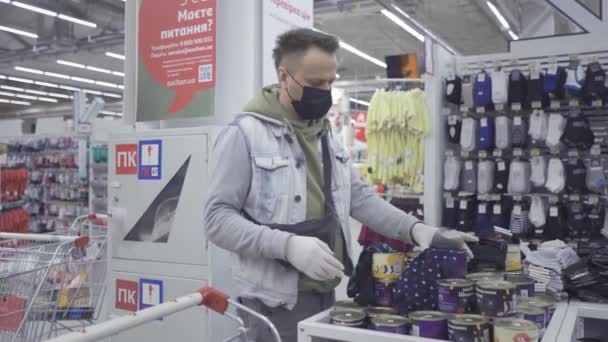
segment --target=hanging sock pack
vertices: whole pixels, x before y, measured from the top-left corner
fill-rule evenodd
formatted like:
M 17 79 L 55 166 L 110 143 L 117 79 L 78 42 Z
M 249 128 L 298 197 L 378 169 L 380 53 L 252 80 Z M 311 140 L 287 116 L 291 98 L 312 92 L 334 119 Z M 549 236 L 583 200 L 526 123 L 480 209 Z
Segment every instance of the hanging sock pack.
M 548 133 L 548 116 L 541 110 L 534 110 L 530 118 L 529 132 L 528 132 L 531 138 L 534 142 L 543 142 L 546 140 Z
M 548 165 L 547 172 L 547 180 L 545 186 L 551 193 L 557 194 L 563 191 L 565 187 L 565 172 L 563 163 L 561 159 L 557 158 L 551 158 Z
M 553 113 L 549 115 L 547 127 L 547 131 L 546 144 L 549 147 L 555 147 L 559 146 L 562 136 L 563 136 L 567 121 L 562 115 Z
M 473 108 L 474 106 L 474 88 L 472 79 L 471 81 L 471 76 L 466 76 L 463 78 L 462 89 L 462 100 L 465 107 L 469 108 Z
M 506 116 L 502 115 L 495 118 L 495 144 L 497 148 L 502 149 L 509 149 L 512 144 L 512 129 L 513 123 L 511 119 Z
M 477 193 L 477 181 L 478 183 L 477 174 L 477 162 L 473 160 L 466 160 L 464 163 L 464 169 L 461 173 L 461 190 L 465 192 L 472 193 Z
M 527 144 L 527 139 L 528 133 L 527 124 L 524 118 L 520 116 L 515 116 L 513 120 L 512 135 L 512 143 L 513 147 L 520 148 L 525 148 Z
M 463 164 L 462 160 L 454 156 L 450 156 L 445 159 L 444 164 L 444 187 L 443 185 L 445 191 L 455 191 L 459 189 L 459 185 L 460 176 Z
M 448 117 L 446 125 L 447 125 L 447 133 L 448 141 L 453 144 L 458 144 L 460 143 L 460 139 L 462 126 L 462 121 L 458 115 L 452 115 Z
M 508 182 L 509 178 L 510 162 L 507 160 L 500 159 L 496 161 L 495 184 L 495 191 L 498 193 L 503 193 L 507 192 Z
M 502 70 L 496 70 L 491 73 L 492 87 L 492 102 L 495 104 L 506 104 L 508 100 L 508 90 L 509 78 L 506 73 Z
M 546 96 L 549 96 L 550 99 L 564 99 L 565 95 L 565 91 L 564 87 L 566 82 L 567 77 L 567 73 L 565 69 L 561 67 L 556 64 L 553 64 L 548 68 L 544 78 L 544 91 Z
M 565 85 L 565 89 L 567 93 L 570 97 L 576 98 L 580 97 L 583 84 L 585 80 L 585 74 L 582 66 L 576 62 L 572 62 L 567 70 L 567 77 Z
M 514 70 L 510 72 L 509 83 L 509 104 L 520 103 L 523 107 L 527 100 L 527 79 L 520 70 Z
M 477 148 L 485 150 L 493 149 L 494 144 L 495 130 L 494 119 L 490 117 L 482 117 L 479 122 L 479 130 L 478 137 Z
M 570 192 L 578 193 L 580 194 L 584 192 L 586 188 L 586 167 L 584 163 L 581 159 L 571 159 L 565 164 L 566 171 L 567 187 Z
M 463 151 L 472 152 L 477 148 L 477 136 L 479 129 L 479 122 L 475 119 L 467 117 L 462 120 L 462 129 L 460 137 L 460 144 Z
M 586 182 L 587 188 L 591 191 L 599 194 L 603 194 L 607 183 L 604 168 L 601 162 L 602 161 L 592 160 L 589 165 L 586 174 Z
M 529 193 L 531 189 L 530 182 L 530 175 L 531 171 L 529 162 L 519 160 L 511 161 L 509 173 L 508 193 L 515 194 L 525 194 Z
M 483 160 L 478 163 L 477 189 L 477 193 L 482 194 L 487 194 L 491 192 L 493 188 L 494 184 L 495 163 L 490 160 Z
M 582 88 L 582 93 L 584 101 L 588 104 L 591 105 L 594 100 L 599 100 L 604 98 L 606 91 L 605 85 L 606 79 L 606 75 L 604 70 L 599 62 L 593 62 L 588 65 L 586 70 L 585 77 L 585 82 Z
M 589 149 L 593 144 L 595 140 L 594 134 L 590 127 L 589 122 L 587 119 L 579 115 L 580 116 L 572 117 L 568 118 L 561 140 L 566 146 L 570 148 L 583 149 Z
M 446 81 L 445 91 L 447 100 L 451 103 L 458 105 L 462 104 L 461 103 L 462 93 L 462 80 L 459 76 L 455 76 L 452 78 L 448 78 Z
M 492 103 L 492 80 L 489 74 L 488 75 L 484 70 L 476 75 L 475 79 L 474 90 L 474 101 L 476 107 L 489 107 Z
M 535 156 L 531 158 L 531 175 L 530 179 L 534 187 L 544 187 L 546 182 L 547 168 L 547 157 L 540 155 L 539 156 Z

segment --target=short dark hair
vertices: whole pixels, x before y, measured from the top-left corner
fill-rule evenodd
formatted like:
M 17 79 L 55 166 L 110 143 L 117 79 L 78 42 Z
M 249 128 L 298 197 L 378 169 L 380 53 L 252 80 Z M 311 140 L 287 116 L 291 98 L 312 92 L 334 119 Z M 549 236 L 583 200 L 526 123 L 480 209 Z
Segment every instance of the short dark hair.
M 302 54 L 312 47 L 318 48 L 325 52 L 332 54 L 338 50 L 339 46 L 339 39 L 332 35 L 306 28 L 296 28 L 288 31 L 282 34 L 277 38 L 275 47 L 273 51 L 273 56 L 275 64 L 275 68 L 278 68 L 281 63 L 286 56 L 296 54 Z

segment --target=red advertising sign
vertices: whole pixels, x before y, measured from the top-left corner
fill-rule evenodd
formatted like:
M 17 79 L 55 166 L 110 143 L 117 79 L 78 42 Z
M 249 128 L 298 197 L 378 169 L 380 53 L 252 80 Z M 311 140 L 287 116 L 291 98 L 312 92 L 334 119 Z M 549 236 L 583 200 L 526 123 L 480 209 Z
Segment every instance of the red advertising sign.
M 170 107 L 162 109 L 171 114 L 176 114 L 188 106 L 197 92 L 215 87 L 216 71 L 216 28 L 217 0 L 142 0 L 139 11 L 138 40 L 139 59 L 154 80 L 164 87 L 175 91 Z
M 0 330 L 11 331 L 16 331 L 19 327 L 24 318 L 25 314 L 26 298 L 19 297 L 15 296 L 0 296 Z
M 115 171 L 117 175 L 137 174 L 138 156 L 137 157 L 138 149 L 138 144 L 116 144 L 116 154 L 115 158 L 116 162 L 116 169 Z
M 118 279 L 116 281 L 115 308 L 117 309 L 134 312 L 138 311 L 139 293 L 139 283 L 137 282 Z

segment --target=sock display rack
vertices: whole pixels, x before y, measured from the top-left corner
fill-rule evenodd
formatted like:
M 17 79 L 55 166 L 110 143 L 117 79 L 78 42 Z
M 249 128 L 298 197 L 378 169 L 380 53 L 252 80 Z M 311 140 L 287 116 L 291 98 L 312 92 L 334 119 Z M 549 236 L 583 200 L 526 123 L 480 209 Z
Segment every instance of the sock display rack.
M 9 145 L 2 143 L 0 146 L 0 232 L 16 232 L 21 233 L 29 231 L 29 214 L 23 207 L 25 203 L 25 193 L 29 178 L 29 172 L 25 165 L 21 162 L 17 160 L 9 160 Z
M 87 173 L 82 171 L 88 165 L 79 165 L 79 152 L 79 144 L 87 149 L 87 144 L 78 143 L 84 139 L 76 136 L 23 136 L 9 139 L 7 143 L 8 149 L 7 157 L 9 165 L 18 165 L 27 173 L 23 194 L 19 203 L 19 210 L 27 212 L 29 219 L 27 230 L 20 228 L 21 232 L 44 233 L 53 231 L 57 228 L 67 227 L 76 217 L 89 212 L 89 185 Z M 11 183 L 3 183 L 2 190 L 11 187 Z
M 608 53 L 599 52 L 591 54 L 533 58 L 518 60 L 481 61 L 459 65 L 460 72 L 451 71 L 446 80 L 446 129 L 447 139 L 444 181 L 443 225 L 480 234 L 491 232 L 496 225 L 511 230 L 516 236 L 527 239 L 549 240 L 560 238 L 575 245 L 602 239 L 608 190 L 606 174 L 608 169 L 608 78 L 605 73 L 608 68 Z M 446 181 L 447 172 L 454 169 L 447 165 L 447 159 L 459 160 L 460 167 L 457 187 Z M 508 143 L 498 147 L 498 121 L 508 122 Z M 498 69 L 508 78 L 497 78 L 499 91 L 483 83 L 495 81 L 491 78 Z M 487 172 L 477 169 L 481 164 L 492 169 L 489 181 Z M 533 205 L 536 216 L 531 224 L 528 215 Z M 454 79 L 459 79 L 458 96 L 454 96 Z M 473 92 L 473 99 L 465 100 L 465 89 Z M 464 120 L 468 120 L 467 126 L 475 127 L 476 133 L 465 127 Z M 518 83 L 512 81 L 513 74 L 518 72 Z M 521 215 L 521 220 L 514 224 L 513 218 Z M 503 98 L 499 103 L 494 103 L 494 97 Z M 520 169 L 515 171 L 510 168 L 514 163 Z M 462 142 L 468 139 L 474 144 Z M 539 216 L 539 205 L 543 214 Z

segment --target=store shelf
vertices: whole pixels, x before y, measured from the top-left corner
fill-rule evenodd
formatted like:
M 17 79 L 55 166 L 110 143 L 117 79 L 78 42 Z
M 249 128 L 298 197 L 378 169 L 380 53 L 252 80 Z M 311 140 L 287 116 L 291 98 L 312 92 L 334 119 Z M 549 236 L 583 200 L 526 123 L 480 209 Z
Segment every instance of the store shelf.
M 584 327 L 583 319 L 593 319 L 605 321 L 608 323 L 608 305 L 604 304 L 592 303 L 576 301 L 572 300 L 569 305 L 558 336 L 553 340 L 547 340 L 543 339 L 543 342 L 555 341 L 558 342 L 568 342 L 575 341 L 579 338 L 583 337 Z
M 542 338 L 541 342 L 554 342 L 558 339 L 562 325 L 563 325 L 565 320 L 569 305 L 568 301 L 558 302 L 553 316 Z

